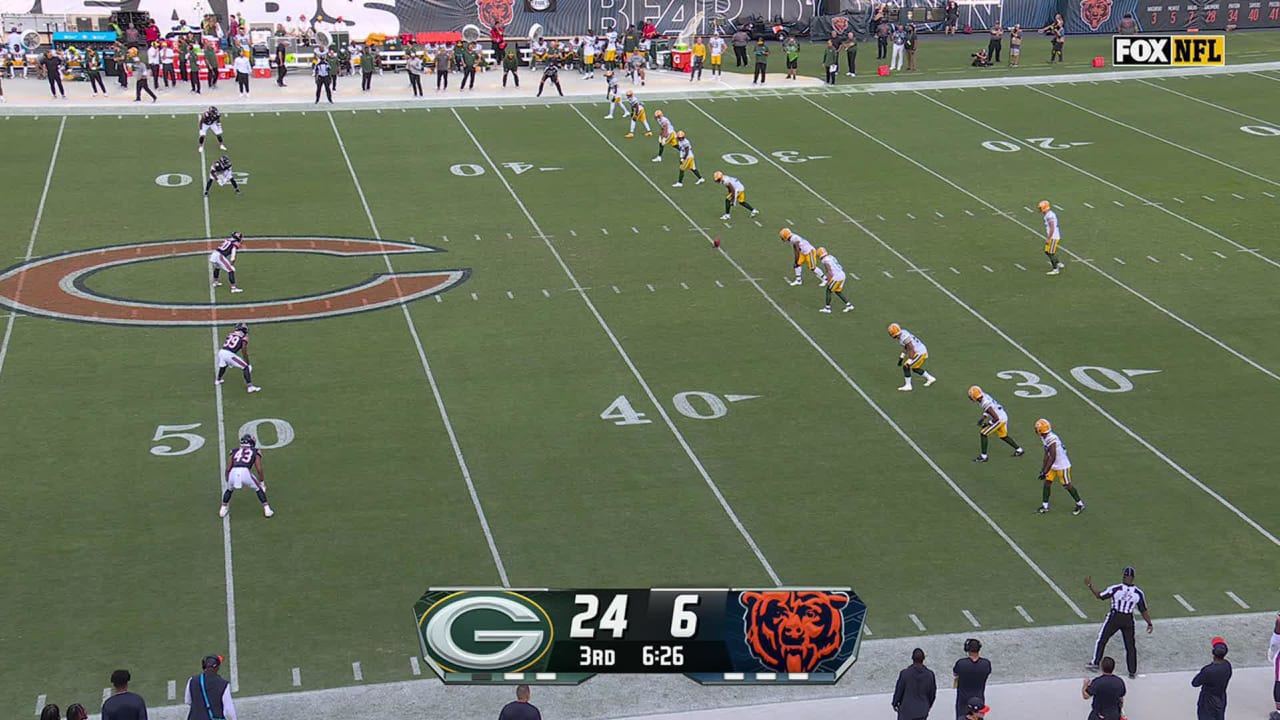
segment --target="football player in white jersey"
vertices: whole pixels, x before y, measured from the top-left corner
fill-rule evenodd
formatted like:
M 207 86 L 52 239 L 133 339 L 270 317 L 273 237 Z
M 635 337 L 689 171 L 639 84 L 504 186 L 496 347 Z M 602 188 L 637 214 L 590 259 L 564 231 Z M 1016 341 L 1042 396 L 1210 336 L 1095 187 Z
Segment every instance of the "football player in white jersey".
M 745 186 L 739 179 L 727 175 L 720 171 L 716 171 L 713 176 L 713 181 L 726 187 L 727 191 L 725 198 L 724 214 L 720 217 L 721 221 L 730 219 L 730 210 L 736 204 L 750 211 L 751 218 L 757 216 L 760 212 L 746 201 Z
M 854 306 L 845 296 L 843 292 L 846 279 L 845 272 L 837 259 L 823 247 L 818 247 L 815 251 L 824 274 L 823 281 L 826 290 L 825 305 L 819 312 L 831 314 L 831 297 L 834 292 L 846 304 L 841 312 L 848 312 L 853 310 Z
M 1014 448 L 1013 457 L 1019 457 L 1024 455 L 1024 450 L 1007 432 L 1008 417 L 1007 412 L 995 398 L 983 391 L 980 387 L 975 385 L 968 388 L 968 396 L 972 401 L 980 404 L 982 414 L 979 420 L 981 450 L 980 455 L 974 458 L 974 462 L 988 463 L 988 453 L 989 437 L 994 434 L 1008 445 Z
M 708 50 L 709 49 L 711 73 L 713 77 L 722 75 L 722 59 L 723 53 L 726 47 L 726 42 L 717 31 L 709 41 Z
M 696 163 L 691 143 L 687 138 L 684 131 L 677 131 L 675 135 L 677 139 L 677 147 L 680 158 L 678 180 L 671 186 L 677 188 L 683 187 L 683 180 L 686 171 L 692 172 L 697 179 L 697 184 L 703 184 L 705 180 L 696 167 Z
M 928 357 L 928 347 L 917 337 L 897 323 L 891 323 L 888 327 L 888 334 L 900 343 L 902 349 L 898 362 L 902 369 L 904 377 L 904 385 L 897 389 L 909 393 L 912 389 L 912 372 L 925 378 L 925 387 L 932 385 L 937 379 L 923 368 Z
M 661 162 L 663 153 L 667 146 L 676 147 L 678 140 L 676 136 L 676 131 L 670 118 L 664 114 L 663 110 L 656 110 L 654 116 L 657 121 L 659 127 L 658 134 L 658 154 L 652 160 L 652 162 Z
M 1060 228 L 1057 216 L 1053 210 L 1049 201 L 1043 200 L 1038 203 L 1038 207 L 1044 218 L 1046 237 L 1044 248 L 1044 252 L 1051 264 L 1051 270 L 1045 274 L 1056 275 L 1066 266 L 1057 258 L 1058 247 L 1060 242 Z
M 1074 515 L 1078 515 L 1085 509 L 1085 504 L 1072 483 L 1071 464 L 1062 441 L 1052 429 L 1050 422 L 1043 418 L 1035 421 L 1034 427 L 1036 432 L 1042 439 L 1045 452 L 1042 469 L 1038 477 L 1043 481 L 1042 502 L 1036 513 L 1043 514 L 1049 512 L 1050 508 L 1049 500 L 1054 481 L 1060 481 L 1066 490 L 1075 501 Z
M 811 243 L 797 233 L 785 227 L 779 230 L 779 236 L 782 241 L 790 244 L 793 249 L 794 263 L 794 279 L 789 284 L 793 286 L 798 286 L 802 284 L 802 272 L 806 267 L 817 277 L 820 285 L 825 285 L 826 281 L 822 271 L 818 269 L 817 256 L 815 248 Z
M 607 84 L 606 93 L 606 101 L 609 105 L 609 113 L 604 119 L 612 119 L 615 109 L 621 105 L 619 83 L 613 70 L 609 69 L 603 74 Z
M 644 106 L 643 104 L 635 94 L 633 90 L 627 90 L 625 94 L 630 111 L 630 127 L 628 133 L 623 136 L 628 139 L 634 137 L 637 122 L 641 123 L 644 127 L 645 131 L 645 137 L 652 137 L 653 133 L 648 122 Z

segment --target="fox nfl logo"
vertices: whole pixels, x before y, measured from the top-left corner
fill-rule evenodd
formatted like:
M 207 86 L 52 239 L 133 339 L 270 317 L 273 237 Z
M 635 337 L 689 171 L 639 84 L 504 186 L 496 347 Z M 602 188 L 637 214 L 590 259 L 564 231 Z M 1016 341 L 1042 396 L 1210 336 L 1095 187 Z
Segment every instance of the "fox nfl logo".
M 1113 65 L 1118 66 L 1225 66 L 1225 35 L 1158 35 L 1154 36 L 1113 36 Z

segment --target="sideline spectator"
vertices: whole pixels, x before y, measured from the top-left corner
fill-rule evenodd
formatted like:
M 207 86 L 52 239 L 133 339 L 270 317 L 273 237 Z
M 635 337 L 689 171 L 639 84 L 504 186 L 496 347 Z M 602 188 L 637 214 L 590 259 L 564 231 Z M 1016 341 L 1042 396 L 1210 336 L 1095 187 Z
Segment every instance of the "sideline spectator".
M 1082 690 L 1082 699 L 1092 700 L 1091 711 L 1088 720 L 1121 720 L 1126 688 L 1123 680 L 1114 675 L 1116 661 L 1109 656 L 1103 658 L 1100 664 L 1102 675 L 1092 679 L 1085 678 Z
M 945 20 L 944 35 L 955 35 L 958 24 L 958 16 L 959 6 L 957 0 L 947 0 L 944 6 Z
M 800 53 L 800 46 L 798 41 L 793 37 L 787 37 L 783 42 L 783 48 L 785 59 L 785 78 L 795 80 L 797 72 Z
M 79 703 L 74 703 L 66 708 L 66 720 L 89 720 L 89 715 L 85 707 Z
M 190 92 L 201 94 L 201 87 L 199 61 L 197 46 L 195 43 L 189 43 L 187 47 L 187 64 L 189 71 L 190 82 L 191 88 Z
M 989 59 L 992 64 L 1001 62 L 1002 44 L 1002 40 L 1004 32 L 1003 28 L 998 23 L 990 29 L 990 37 L 988 45 L 988 55 Z
M 442 46 L 437 51 L 435 58 L 435 72 L 437 80 L 437 92 L 443 91 L 447 91 L 448 83 L 448 77 L 451 69 L 452 61 L 452 50 L 447 46 Z
M 502 708 L 499 715 L 499 720 L 541 720 L 541 714 L 537 707 L 530 703 L 530 686 L 521 684 L 516 687 L 516 700 L 509 703 Z
M 892 31 L 892 26 L 888 23 L 882 20 L 874 25 L 877 44 L 877 59 L 882 60 L 888 57 L 889 38 Z
M 755 65 L 753 75 L 753 86 L 758 82 L 763 85 L 766 81 L 767 71 L 767 62 L 770 51 L 763 37 L 757 39 L 757 43 L 754 50 Z
M 239 53 L 233 62 L 239 93 L 241 97 L 249 97 L 250 93 L 249 82 L 252 71 L 252 64 L 249 56 L 251 52 L 246 49 Z
M 1063 51 L 1065 36 L 1065 23 L 1061 14 L 1057 12 L 1052 22 L 1040 31 L 1047 32 L 1051 37 L 1051 49 L 1050 64 L 1056 62 L 1064 62 Z
M 1197 703 L 1197 720 L 1225 720 L 1225 713 L 1227 705 L 1227 688 L 1232 675 L 1232 665 L 1225 659 L 1229 649 L 1222 637 L 1215 637 L 1211 642 L 1212 661 L 1203 667 L 1191 681 L 1192 687 L 1200 687 L 1200 692 Z
M 826 84 L 835 86 L 838 74 L 839 56 L 838 50 L 834 46 L 833 41 L 829 39 L 826 43 L 823 56 L 823 61 L 825 72 Z
M 1136 21 L 1131 13 L 1125 13 L 1118 25 L 1117 32 L 1122 35 L 1132 35 L 1137 33 L 1137 25 Z
M 904 60 L 906 36 L 905 25 L 898 25 L 892 34 L 892 54 L 890 64 L 890 69 L 896 71 L 902 69 Z
M 148 46 L 152 46 L 160 40 L 160 31 L 153 18 L 144 30 L 144 34 L 145 40 Z
M 106 96 L 105 82 L 102 80 L 101 65 L 101 59 L 98 51 L 90 49 L 86 51 L 84 65 L 85 72 L 86 76 L 90 82 L 93 96 L 97 97 L 100 90 L 103 96 Z
M 202 672 L 188 679 L 184 693 L 184 703 L 190 706 L 188 720 L 236 720 L 236 713 L 231 694 L 230 683 L 219 676 L 218 671 L 223 661 L 222 656 L 210 655 L 202 659 Z
M 61 720 L 61 711 L 58 705 L 54 704 L 47 704 L 42 709 L 40 715 L 40 720 Z
M 708 46 L 710 57 L 711 72 L 713 77 L 722 75 L 722 57 L 726 44 L 724 40 L 717 31 L 710 40 Z
M 731 39 L 735 54 L 735 67 L 744 67 L 748 66 L 747 45 L 749 41 L 749 34 L 746 29 L 746 26 L 741 26 L 733 35 Z
M 916 71 L 916 52 L 918 44 L 918 37 L 916 28 L 914 24 L 908 24 L 906 32 L 906 36 L 904 44 L 907 61 L 906 71 Z
M 917 648 L 912 651 L 912 664 L 900 672 L 892 699 L 892 706 L 896 713 L 898 720 L 923 720 L 927 718 L 936 698 L 937 687 L 935 674 L 924 665 L 925 655 L 923 649 Z
M 414 97 L 421 97 L 423 94 L 421 82 L 421 77 L 424 72 L 424 67 L 422 58 L 415 53 L 410 56 L 406 63 L 406 68 L 409 78 L 411 90 Z
M 128 690 L 128 685 L 131 679 L 131 675 L 128 670 L 121 669 L 113 672 L 110 679 L 114 693 L 103 703 L 101 711 L 102 720 L 147 720 L 147 711 L 145 702 L 141 696 Z
M 287 87 L 285 80 L 287 73 L 287 50 L 289 45 L 287 40 L 282 38 L 278 39 L 275 54 L 275 58 L 277 70 L 277 83 L 278 87 Z
M 990 64 L 986 49 L 984 48 L 970 55 L 973 59 L 971 65 L 974 67 L 988 67 Z
M 519 63 L 519 59 L 514 49 L 508 49 L 502 60 L 503 73 L 502 82 L 504 88 L 507 86 L 508 74 L 513 78 L 515 87 L 519 88 L 519 77 L 518 73 Z
M 177 79 L 174 66 L 175 52 L 171 41 L 169 42 L 164 42 L 161 47 L 161 71 L 165 88 L 177 87 Z
M 504 26 L 500 23 L 497 23 L 491 28 L 489 33 L 494 55 L 501 57 L 506 49 L 507 45 L 505 38 Z
M 363 53 L 360 58 L 360 63 L 362 79 L 362 92 L 367 92 L 371 90 L 372 77 L 378 62 L 378 57 L 376 51 L 372 45 L 367 45 Z
M 1273 699 L 1275 703 L 1275 709 L 1270 716 L 1270 720 L 1280 720 L 1280 613 L 1278 613 L 1276 619 L 1268 649 L 1268 659 L 1275 670 L 1273 690 Z
M 1018 67 L 1020 59 L 1022 38 L 1020 24 L 1016 24 L 1010 31 L 1009 47 L 1010 61 L 1010 67 Z
M 966 639 L 963 648 L 967 655 L 957 660 L 953 668 L 953 680 L 956 691 L 956 717 L 965 717 L 973 703 L 973 699 L 977 698 L 979 707 L 985 705 L 985 688 L 993 667 L 989 660 L 980 656 L 982 645 L 978 639 Z
M 841 44 L 840 49 L 845 52 L 848 68 L 847 75 L 850 77 L 856 77 L 856 60 L 858 45 L 856 34 L 850 30 Z
M 217 53 L 213 43 L 209 41 L 204 48 L 204 60 L 207 71 L 207 84 L 210 90 L 216 89 L 217 82 L 219 78 L 219 67 Z
M 21 57 L 25 52 L 22 40 L 22 34 L 17 26 L 12 26 L 7 39 L 7 43 L 10 53 L 15 57 Z
M 47 77 L 52 95 L 55 100 L 61 96 L 61 99 L 66 99 L 61 73 L 61 68 L 63 64 L 63 60 L 50 50 L 45 52 L 44 56 L 40 62 Z
M 156 84 L 159 86 L 161 74 L 160 71 L 160 50 L 158 41 L 150 42 L 146 49 L 146 61 L 150 71 L 150 76 L 156 78 Z

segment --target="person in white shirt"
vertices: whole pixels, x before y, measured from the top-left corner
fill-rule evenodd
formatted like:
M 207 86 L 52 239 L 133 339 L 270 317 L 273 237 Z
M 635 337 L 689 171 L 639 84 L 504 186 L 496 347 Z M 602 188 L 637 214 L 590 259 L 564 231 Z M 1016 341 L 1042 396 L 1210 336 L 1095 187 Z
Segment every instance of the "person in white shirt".
M 233 67 L 235 71 L 240 97 L 248 97 L 250 92 L 249 85 L 249 81 L 252 71 L 252 64 L 249 56 L 250 52 L 247 49 L 238 54 L 233 63 Z
M 158 42 L 152 44 L 146 49 L 147 65 L 149 66 L 151 75 L 155 80 L 157 87 L 159 87 L 161 76 L 160 68 L 161 54 Z
M 1046 238 L 1044 248 L 1045 255 L 1049 258 L 1051 265 L 1051 270 L 1046 273 L 1049 275 L 1058 275 L 1065 266 L 1057 257 L 1058 246 L 1061 240 L 1060 229 L 1056 213 L 1052 208 L 1050 202 L 1046 200 L 1038 202 L 1038 207 L 1044 218 Z
M 7 45 L 10 52 L 15 58 L 20 57 L 24 54 L 24 50 L 22 40 L 22 34 L 15 25 L 8 34 Z
M 723 52 L 726 47 L 726 42 L 717 32 L 711 39 L 708 46 L 710 57 L 711 73 L 713 77 L 722 74 L 722 58 Z
M 172 43 L 165 43 L 161 50 L 161 72 L 165 87 L 176 86 L 177 80 L 174 62 L 176 53 Z

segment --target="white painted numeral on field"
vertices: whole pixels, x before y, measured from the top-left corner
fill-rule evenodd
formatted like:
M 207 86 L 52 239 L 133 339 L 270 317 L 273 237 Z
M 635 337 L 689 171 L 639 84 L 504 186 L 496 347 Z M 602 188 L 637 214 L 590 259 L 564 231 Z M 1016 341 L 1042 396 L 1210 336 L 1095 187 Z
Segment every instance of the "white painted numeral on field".
M 189 175 L 181 173 L 167 173 L 159 175 L 155 178 L 155 184 L 162 187 L 182 187 L 193 183 L 193 178 Z
M 1097 392 L 1112 393 L 1124 393 L 1134 390 L 1134 384 L 1129 378 L 1143 375 L 1159 373 L 1161 370 L 1141 369 L 1127 369 L 1119 370 L 1098 366 L 1077 366 L 1070 370 L 1071 376 L 1084 387 Z M 1032 388 L 1039 392 L 1034 393 L 1024 390 L 1016 390 L 1014 394 L 1020 397 L 1034 399 L 1051 397 L 1057 394 L 1057 388 L 1041 383 L 1039 376 L 1029 372 L 1018 370 L 1006 370 L 996 373 L 997 377 L 1007 380 L 1022 379 L 1016 386 Z
M 749 166 L 757 164 L 760 161 L 753 155 L 745 153 L 727 153 L 722 155 L 722 159 L 726 162 L 734 165 L 745 166 Z
M 485 169 L 480 165 L 468 163 L 458 163 L 450 166 L 450 172 L 456 176 L 467 177 L 473 177 L 481 175 L 485 173 Z
M 673 396 L 672 401 L 675 409 L 683 415 L 692 419 L 708 420 L 720 418 L 727 414 L 727 406 L 719 397 L 713 394 L 701 391 L 684 391 Z M 707 406 L 708 412 L 704 414 L 690 402 L 690 398 L 700 398 Z
M 150 448 L 150 454 L 158 456 L 176 456 L 194 453 L 204 446 L 206 440 L 201 436 L 183 431 L 192 430 L 200 427 L 200 423 L 180 425 L 158 425 L 152 442 L 180 439 L 186 442 L 186 446 L 178 449 L 170 445 L 157 445 Z
M 518 175 L 534 168 L 535 166 L 531 164 L 522 162 L 505 162 L 501 164 L 511 170 Z
M 249 181 L 249 172 L 233 171 L 232 174 L 238 185 L 246 185 Z
M 1027 138 L 1025 141 L 1041 149 L 1052 150 L 1059 150 L 1070 149 L 1074 147 L 1094 144 L 1090 142 L 1066 142 L 1058 143 L 1054 137 L 1041 137 L 1039 138 Z M 1014 142 L 1002 140 L 990 140 L 982 142 L 982 147 L 991 151 L 1006 153 L 1018 152 L 1024 147 Z
M 1115 393 L 1130 392 L 1134 387 L 1133 383 L 1121 373 L 1113 369 L 1096 366 L 1082 366 L 1071 369 L 1071 375 L 1083 385 L 1098 392 Z M 1101 383 L 1094 379 L 1095 374 L 1106 380 L 1109 385 Z
M 1001 140 L 989 140 L 982 143 L 982 147 L 992 151 L 1005 153 L 1016 152 L 1022 148 L 1014 143 Z
M 1240 130 L 1246 133 L 1257 136 L 1270 137 L 1280 136 L 1280 128 L 1266 125 L 1248 125 L 1240 127 Z
M 290 423 L 284 420 L 276 418 L 264 418 L 250 421 L 241 426 L 238 432 L 238 436 L 249 434 L 253 435 L 256 440 L 258 449 L 275 449 L 285 447 L 293 442 L 295 435 L 294 429 Z M 275 443 L 267 443 L 258 429 L 263 424 L 268 424 L 273 427 L 276 438 Z
M 652 422 L 642 413 L 637 412 L 625 395 L 619 395 L 600 415 L 601 419 L 613 420 L 615 425 L 626 425 L 647 424 Z
M 790 150 L 783 150 L 769 153 L 774 157 L 780 161 L 786 163 L 802 163 L 806 162 L 811 158 L 801 155 L 798 151 Z
M 1033 390 L 1015 390 L 1014 394 L 1019 397 L 1033 399 L 1046 398 L 1054 396 L 1059 392 L 1054 388 L 1041 383 L 1038 375 L 1029 372 L 1018 370 L 1006 370 L 995 373 L 999 379 L 1012 380 L 1021 378 L 1021 382 L 1016 383 L 1016 387 L 1027 387 Z
M 1055 138 L 1051 137 L 1046 137 L 1044 138 L 1027 138 L 1027 142 L 1034 143 L 1039 147 L 1043 149 L 1068 149 L 1072 147 L 1073 143 L 1059 144 L 1054 143 Z

